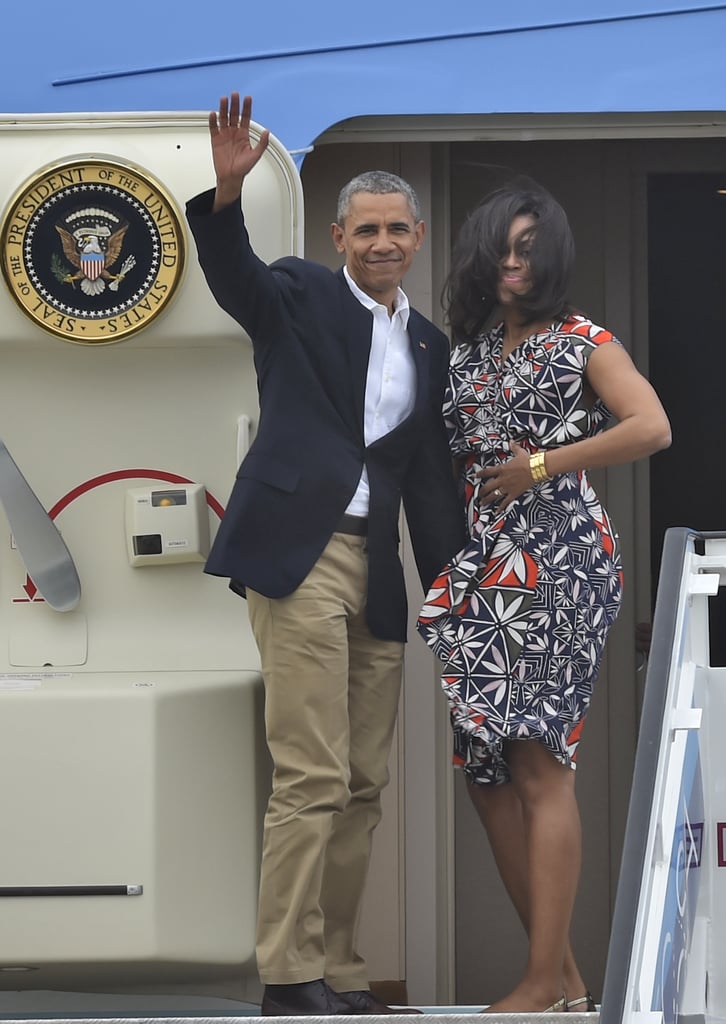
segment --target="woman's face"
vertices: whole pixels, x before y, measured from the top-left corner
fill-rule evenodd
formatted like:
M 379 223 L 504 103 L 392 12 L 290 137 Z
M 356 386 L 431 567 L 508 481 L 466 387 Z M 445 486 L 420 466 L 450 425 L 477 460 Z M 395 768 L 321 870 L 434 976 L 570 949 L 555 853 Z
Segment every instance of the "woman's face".
M 500 304 L 505 306 L 515 304 L 517 299 L 527 294 L 532 286 L 529 267 L 529 256 L 537 222 L 535 217 L 530 214 L 515 216 L 510 226 L 507 242 L 507 250 L 499 262 L 498 297 Z

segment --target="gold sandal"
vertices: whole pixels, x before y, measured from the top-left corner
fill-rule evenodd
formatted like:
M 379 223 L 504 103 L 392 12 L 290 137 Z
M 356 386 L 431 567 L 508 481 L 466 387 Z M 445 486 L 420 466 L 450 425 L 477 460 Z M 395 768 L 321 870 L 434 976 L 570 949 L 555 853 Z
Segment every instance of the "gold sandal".
M 586 994 L 574 1000 L 566 1000 L 566 1012 L 575 1012 L 588 1013 L 597 1012 L 597 1008 L 595 1000 L 591 993 L 587 990 Z M 582 1007 L 582 1009 L 575 1010 L 574 1007 Z
M 543 1013 L 553 1013 L 566 1012 L 568 1007 L 566 996 L 563 994 L 561 998 L 551 1005 L 540 1011 L 529 1011 L 529 1013 L 534 1013 L 538 1014 Z M 478 1013 L 485 1015 L 491 1011 L 486 1007 Z

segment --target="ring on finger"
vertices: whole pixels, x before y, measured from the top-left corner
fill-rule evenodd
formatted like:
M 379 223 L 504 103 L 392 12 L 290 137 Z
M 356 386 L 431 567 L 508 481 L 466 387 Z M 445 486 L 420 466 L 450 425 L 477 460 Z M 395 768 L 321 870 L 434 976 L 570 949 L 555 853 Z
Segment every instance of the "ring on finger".
M 496 487 L 493 493 L 496 497 L 500 499 L 504 497 L 504 495 L 500 488 Z

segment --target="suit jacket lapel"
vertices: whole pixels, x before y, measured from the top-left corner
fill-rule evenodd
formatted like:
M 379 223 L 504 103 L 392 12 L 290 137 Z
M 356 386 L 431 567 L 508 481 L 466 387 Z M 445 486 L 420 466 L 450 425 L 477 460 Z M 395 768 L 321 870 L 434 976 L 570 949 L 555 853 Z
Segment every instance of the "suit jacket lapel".
M 349 368 L 349 384 L 352 396 L 352 409 L 356 433 L 360 440 L 364 443 L 364 424 L 365 392 L 372 333 L 372 315 L 352 293 L 346 281 L 341 267 L 337 274 L 341 289 L 341 328 L 345 338 L 346 356 Z
M 411 347 L 416 367 L 417 377 L 416 407 L 420 408 L 428 399 L 430 372 L 430 360 L 428 348 L 429 342 L 429 332 L 427 328 L 427 323 L 415 310 L 411 309 L 409 314 L 408 331 Z

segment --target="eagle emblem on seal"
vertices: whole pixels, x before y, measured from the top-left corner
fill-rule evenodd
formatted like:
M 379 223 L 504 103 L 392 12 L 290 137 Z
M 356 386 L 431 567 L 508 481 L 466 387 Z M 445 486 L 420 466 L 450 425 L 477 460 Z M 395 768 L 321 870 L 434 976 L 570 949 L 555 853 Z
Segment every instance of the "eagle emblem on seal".
M 91 296 L 102 294 L 108 281 L 110 290 L 116 291 L 137 260 L 132 254 L 127 255 L 116 274 L 112 270 L 121 256 L 128 223 L 110 211 L 95 207 L 72 211 L 55 227 L 61 239 L 64 256 L 74 269 L 70 269 L 55 253 L 52 262 L 52 271 L 57 280 L 64 284 L 71 284 L 74 288 L 76 282 L 80 282 L 80 287 L 84 294 Z

